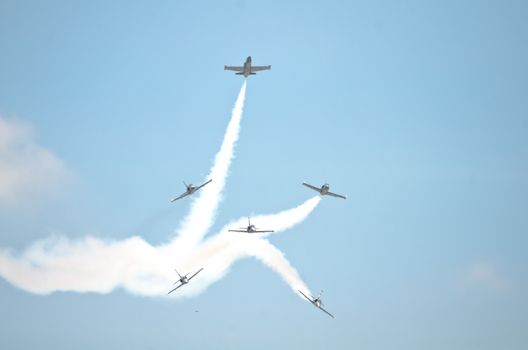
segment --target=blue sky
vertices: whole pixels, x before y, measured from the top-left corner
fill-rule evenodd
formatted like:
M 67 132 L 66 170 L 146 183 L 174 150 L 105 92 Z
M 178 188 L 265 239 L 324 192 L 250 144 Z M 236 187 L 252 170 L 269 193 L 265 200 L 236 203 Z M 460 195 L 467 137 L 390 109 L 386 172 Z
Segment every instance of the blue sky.
M 35 134 L 33 142 L 53 153 L 62 166 L 56 180 L 35 176 L 37 189 L 24 190 L 0 202 L 0 247 L 22 250 L 36 240 L 59 234 L 73 239 L 90 235 L 107 239 L 123 239 L 137 234 L 154 245 L 168 240 L 189 208 L 189 202 L 168 203 L 168 199 L 182 191 L 181 180 L 197 182 L 207 174 L 218 149 L 243 79 L 223 70 L 223 65 L 237 65 L 250 54 L 255 64 L 272 65 L 272 70 L 249 78 L 241 135 L 213 232 L 235 217 L 260 213 L 273 213 L 296 206 L 311 196 L 299 183 L 328 181 L 333 188 L 349 195 L 347 202 L 326 197 L 305 222 L 269 240 L 283 252 L 313 290 L 325 289 L 325 306 L 337 316 L 334 321 L 299 299 L 277 275 L 252 258 L 236 263 L 227 276 L 197 297 L 176 301 L 135 296 L 119 290 L 107 295 L 66 293 L 36 296 L 0 280 L 0 348 L 13 349 L 125 348 L 152 349 L 180 346 L 192 349 L 224 348 L 387 349 L 525 349 L 528 343 L 528 255 L 528 95 L 528 6 L 523 1 L 367 1 L 205 2 L 127 2 L 3 1 L 0 7 L 0 118 L 32 126 Z

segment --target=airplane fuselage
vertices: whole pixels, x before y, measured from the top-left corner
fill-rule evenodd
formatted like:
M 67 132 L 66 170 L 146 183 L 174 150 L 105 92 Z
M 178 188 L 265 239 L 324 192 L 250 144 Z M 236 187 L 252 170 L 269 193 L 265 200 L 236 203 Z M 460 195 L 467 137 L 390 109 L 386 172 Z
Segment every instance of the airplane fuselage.
M 243 74 L 246 79 L 249 75 L 252 75 L 251 70 L 251 56 L 248 56 L 244 64 L 244 67 Z
M 324 184 L 321 188 L 320 190 L 320 194 L 322 195 L 326 195 L 329 191 L 329 187 L 330 188 L 328 184 Z

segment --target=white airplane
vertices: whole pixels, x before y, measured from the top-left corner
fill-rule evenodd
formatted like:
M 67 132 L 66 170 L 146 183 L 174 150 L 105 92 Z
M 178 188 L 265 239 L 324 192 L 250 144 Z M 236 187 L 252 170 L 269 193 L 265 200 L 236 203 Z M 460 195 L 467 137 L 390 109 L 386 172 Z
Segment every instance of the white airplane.
M 179 277 L 179 278 L 180 279 L 173 284 L 180 283 L 179 285 L 167 293 L 169 294 L 173 292 L 182 286 L 188 283 L 194 277 L 200 272 L 204 269 L 202 268 L 201 267 L 198 271 L 191 276 L 189 277 L 186 276 L 190 273 L 188 273 L 185 275 L 180 275 L 177 270 L 175 270 Z
M 231 232 L 235 232 L 252 233 L 260 233 L 275 232 L 272 230 L 257 230 L 259 229 L 254 226 L 256 225 L 252 225 L 250 221 L 250 218 L 248 218 L 248 226 L 244 228 L 236 229 L 231 229 L 227 231 Z
M 253 66 L 251 56 L 248 56 L 243 66 L 224 66 L 224 70 L 229 70 L 239 72 L 234 74 L 238 75 L 242 75 L 246 78 L 251 75 L 255 75 L 257 70 L 258 71 L 269 70 L 271 69 L 271 65 L 265 66 Z
M 320 188 L 309 184 L 305 182 L 302 183 L 302 184 L 307 187 L 318 192 L 321 196 L 328 195 L 344 199 L 347 199 L 347 196 L 334 193 L 330 192 L 329 189 L 330 187 L 328 183 L 323 184 Z
M 327 311 L 322 307 L 323 304 L 321 299 L 321 295 L 323 292 L 322 290 L 317 298 L 315 298 L 312 296 L 311 298 L 304 294 L 302 291 L 298 290 L 300 294 L 301 294 L 316 307 L 318 308 L 333 318 L 335 318 L 334 316 Z
M 198 186 L 194 186 L 193 184 L 187 184 L 184 182 L 183 182 L 186 188 L 186 190 L 184 193 L 177 197 L 172 199 L 171 202 L 173 202 L 187 196 L 192 194 L 206 185 L 212 181 L 212 180 L 213 179 L 209 180 L 203 184 Z

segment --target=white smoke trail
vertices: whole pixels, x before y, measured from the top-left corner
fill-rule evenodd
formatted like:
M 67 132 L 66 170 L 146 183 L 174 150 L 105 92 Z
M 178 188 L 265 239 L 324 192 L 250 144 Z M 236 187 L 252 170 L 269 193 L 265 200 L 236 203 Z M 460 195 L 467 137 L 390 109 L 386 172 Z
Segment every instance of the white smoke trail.
M 203 288 L 220 279 L 226 274 L 230 266 L 238 260 L 250 256 L 255 257 L 281 276 L 294 292 L 298 290 L 310 291 L 295 269 L 290 264 L 285 257 L 283 253 L 266 240 L 246 233 L 221 232 L 214 241 L 208 242 L 209 244 L 203 247 L 203 251 L 196 252 L 202 259 L 206 253 L 207 255 L 206 259 L 202 260 L 202 265 L 207 273 L 201 276 L 200 282 L 195 284 L 196 291 L 204 290 Z M 193 290 L 189 289 L 190 293 L 196 292 Z
M 201 189 L 193 203 L 190 211 L 178 231 L 178 240 L 176 244 L 190 246 L 198 244 L 205 235 L 213 223 L 222 194 L 228 174 L 229 167 L 234 156 L 234 148 L 238 139 L 246 91 L 246 82 L 244 82 L 240 91 L 233 109 L 231 118 L 225 133 L 223 142 L 220 149 L 216 155 L 214 162 L 209 174 L 205 180 L 212 179 L 213 181 L 202 189 Z
M 227 272 L 232 264 L 243 257 L 254 256 L 276 272 L 287 282 L 294 291 L 298 289 L 309 291 L 297 272 L 289 263 L 280 251 L 263 238 L 250 234 L 228 232 L 229 224 L 218 233 L 190 251 L 169 244 L 156 247 L 152 246 L 139 237 L 133 237 L 122 241 L 110 242 L 90 237 L 80 240 L 72 241 L 62 238 L 53 238 L 35 243 L 18 257 L 7 251 L 0 251 L 0 275 L 17 287 L 33 293 L 45 294 L 57 291 L 66 291 L 108 293 L 119 287 L 137 295 L 164 296 L 175 277 L 169 262 L 174 255 L 178 256 L 178 267 L 185 273 L 200 267 L 205 268 L 193 282 L 173 295 L 177 297 L 192 296 L 204 290 L 211 284 L 221 279 Z M 258 216 L 267 219 L 262 223 L 274 222 L 279 230 L 290 228 L 304 220 L 315 208 L 318 202 L 312 198 L 295 208 L 274 215 Z
M 309 291 L 297 272 L 289 263 L 280 251 L 263 238 L 269 234 L 227 233 L 228 228 L 245 223 L 244 217 L 226 226 L 216 235 L 203 242 L 203 238 L 213 223 L 228 173 L 239 132 L 247 83 L 244 83 L 238 96 L 221 148 L 217 154 L 209 175 L 213 182 L 201 190 L 179 230 L 176 238 L 164 245 L 154 247 L 138 236 L 120 241 L 105 241 L 90 237 L 81 240 L 71 241 L 64 238 L 52 238 L 35 243 L 17 257 L 9 251 L 0 249 L 0 275 L 17 287 L 34 293 L 45 294 L 57 291 L 67 291 L 108 293 L 120 287 L 134 294 L 153 296 L 163 296 L 176 276 L 170 267 L 175 266 L 184 273 L 193 271 L 200 267 L 205 267 L 198 278 L 174 295 L 178 297 L 195 295 L 223 277 L 235 261 L 248 256 L 254 256 L 280 275 L 295 292 L 299 289 Z M 295 208 L 271 215 L 256 216 L 254 220 L 260 225 L 268 225 L 278 232 L 288 229 L 301 222 L 312 212 L 320 201 L 320 197 L 314 197 Z
M 298 222 L 304 220 L 307 214 L 314 210 L 321 200 L 321 196 L 315 196 L 296 208 L 276 214 L 270 215 L 258 215 L 251 218 L 252 224 L 256 225 L 259 229 L 261 227 L 264 229 L 273 229 L 274 233 L 257 233 L 256 236 L 261 237 L 266 237 L 289 229 Z M 240 221 L 233 224 L 237 227 L 243 223 Z
M 276 272 L 286 281 L 295 292 L 299 289 L 310 291 L 297 272 L 289 263 L 280 251 L 263 238 L 270 233 L 251 234 L 232 232 L 227 232 L 231 228 L 246 225 L 246 218 L 241 218 L 223 227 L 217 234 L 206 241 L 190 255 L 186 256 L 182 262 L 188 269 L 198 266 L 205 267 L 199 282 L 195 283 L 194 288 L 188 290 L 191 294 L 196 290 L 202 290 L 212 283 L 222 278 L 232 264 L 243 257 L 254 256 Z M 277 233 L 293 227 L 306 219 L 320 201 L 320 197 L 313 197 L 297 207 L 275 214 L 255 216 L 260 218 L 258 222 L 269 228 L 273 228 Z

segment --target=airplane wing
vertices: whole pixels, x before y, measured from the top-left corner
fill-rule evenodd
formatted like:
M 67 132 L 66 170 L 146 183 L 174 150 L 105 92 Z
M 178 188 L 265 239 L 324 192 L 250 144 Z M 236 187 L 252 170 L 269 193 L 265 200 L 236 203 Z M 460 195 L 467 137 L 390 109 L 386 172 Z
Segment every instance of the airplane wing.
M 244 67 L 236 66 L 224 66 L 224 70 L 229 70 L 233 71 L 242 72 L 244 71 Z
M 235 232 L 248 233 L 247 229 L 242 229 L 238 230 L 234 229 L 229 229 L 228 232 Z
M 321 307 L 318 308 L 333 318 L 335 318 L 334 315 L 333 315 Z
M 271 69 L 271 65 L 267 66 L 251 66 L 251 72 L 267 70 L 270 70 Z
M 169 294 L 173 292 L 182 286 L 184 285 L 182 284 L 179 285 L 167 293 Z
M 316 187 L 305 182 L 301 183 L 305 186 L 318 192 L 322 191 L 321 190 L 320 188 Z
M 208 184 L 213 180 L 211 179 L 209 180 L 196 188 L 196 190 L 198 190 Z
M 270 233 L 275 231 L 273 230 L 255 230 L 257 231 L 253 231 L 253 233 Z
M 201 267 L 198 271 L 188 278 L 188 282 L 189 281 L 194 277 L 200 272 L 204 269 L 202 268 Z
M 182 198 L 189 195 L 189 192 L 187 191 L 185 192 L 179 196 L 175 198 L 174 198 L 170 201 L 173 202 Z
M 347 196 L 340 195 L 335 193 L 329 192 L 327 192 L 327 196 L 328 195 L 335 197 L 341 198 L 343 199 L 347 199 Z
M 299 290 L 297 291 L 304 296 L 308 301 L 312 302 L 313 300 L 307 296 L 302 292 Z

